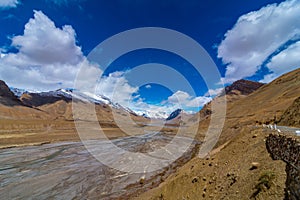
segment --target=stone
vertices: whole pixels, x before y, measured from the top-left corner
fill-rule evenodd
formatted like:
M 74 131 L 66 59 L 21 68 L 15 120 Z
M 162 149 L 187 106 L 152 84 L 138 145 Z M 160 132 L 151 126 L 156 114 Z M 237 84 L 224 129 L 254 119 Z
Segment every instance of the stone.
M 145 178 L 143 177 L 141 177 L 139 182 L 142 186 L 145 182 Z
M 250 170 L 254 170 L 258 168 L 260 165 L 260 163 L 256 162 L 252 162 L 251 165 Z
M 198 179 L 198 177 L 195 177 L 192 179 L 192 183 L 194 183 L 198 182 L 199 177 Z

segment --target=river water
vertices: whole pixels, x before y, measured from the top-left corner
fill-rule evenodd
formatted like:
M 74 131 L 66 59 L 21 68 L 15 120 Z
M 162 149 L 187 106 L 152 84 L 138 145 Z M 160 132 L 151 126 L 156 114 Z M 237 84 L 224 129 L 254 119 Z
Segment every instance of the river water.
M 182 152 L 182 156 L 175 162 L 166 167 L 155 171 L 142 173 L 126 172 L 111 168 L 98 161 L 85 147 L 81 142 L 65 142 L 44 145 L 4 149 L 0 149 L 0 199 L 94 199 L 125 199 L 132 194 L 144 191 L 149 188 L 156 186 L 169 174 L 173 172 L 179 165 L 188 161 L 192 155 L 192 151 L 195 151 L 195 142 L 187 149 L 177 149 Z M 120 162 L 119 157 L 114 156 L 114 152 L 110 149 L 111 142 L 118 147 L 127 151 L 147 153 L 159 148 L 164 148 L 173 138 L 172 136 L 159 133 L 151 133 L 140 136 L 123 138 L 110 141 L 96 141 L 95 146 L 97 152 L 106 156 L 110 162 Z M 178 147 L 183 145 L 179 143 L 190 143 L 191 139 L 182 137 L 178 141 Z M 147 165 L 147 163 L 142 163 L 142 165 Z

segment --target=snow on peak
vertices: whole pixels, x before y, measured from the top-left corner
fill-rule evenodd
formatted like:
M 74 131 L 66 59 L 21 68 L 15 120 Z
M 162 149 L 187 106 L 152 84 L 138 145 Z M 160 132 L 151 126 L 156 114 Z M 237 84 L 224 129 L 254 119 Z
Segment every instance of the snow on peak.
M 137 111 L 134 110 L 135 113 L 141 116 L 148 117 L 146 118 L 160 119 L 164 119 L 168 117 L 170 115 L 166 112 L 162 111 L 149 110 Z

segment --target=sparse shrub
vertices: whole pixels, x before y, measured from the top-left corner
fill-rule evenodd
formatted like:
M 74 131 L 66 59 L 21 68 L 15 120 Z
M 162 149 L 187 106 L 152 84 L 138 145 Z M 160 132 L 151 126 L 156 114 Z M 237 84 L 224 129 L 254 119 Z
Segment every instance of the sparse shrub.
M 164 195 L 161 193 L 160 197 L 159 195 L 159 200 L 164 200 Z
M 259 178 L 258 182 L 255 186 L 256 191 L 255 191 L 251 197 L 252 198 L 256 198 L 257 195 L 262 191 L 264 191 L 270 189 L 272 185 L 274 182 L 274 180 L 276 176 L 274 172 L 272 171 L 267 171 L 263 172 Z

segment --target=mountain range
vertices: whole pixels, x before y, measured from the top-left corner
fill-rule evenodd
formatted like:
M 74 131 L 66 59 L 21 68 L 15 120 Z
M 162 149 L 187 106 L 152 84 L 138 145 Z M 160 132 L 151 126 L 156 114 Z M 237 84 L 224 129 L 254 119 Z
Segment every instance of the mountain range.
M 260 192 L 257 198 L 264 199 L 283 199 L 286 176 L 283 172 L 285 168 L 285 163 L 272 161 L 265 147 L 265 139 L 270 132 L 262 128 L 262 124 L 274 124 L 299 127 L 300 112 L 300 68 L 282 76 L 267 84 L 263 84 L 245 80 L 239 80 L 228 86 L 217 96 L 203 107 L 199 112 L 192 115 L 187 113 L 180 109 L 175 110 L 164 122 L 166 126 L 160 131 L 169 134 L 176 134 L 178 125 L 183 125 L 185 136 L 192 137 L 189 130 L 198 130 L 194 138 L 201 142 L 206 141 L 206 133 L 210 126 L 211 117 L 213 113 L 212 104 L 218 105 L 225 96 L 227 102 L 225 123 L 218 141 L 214 149 L 204 158 L 196 157 L 187 163 L 170 176 L 159 186 L 140 195 L 135 199 L 175 199 L 179 196 L 184 198 L 199 199 L 240 199 L 250 198 L 255 192 L 256 185 L 263 173 L 271 172 L 276 175 L 273 181 L 275 185 L 264 191 Z M 129 124 L 125 123 L 125 127 L 137 134 L 143 134 L 150 120 L 147 116 L 140 116 L 130 110 L 112 102 L 106 97 L 93 95 L 72 90 L 61 90 L 40 93 L 26 92 L 17 97 L 4 82 L 0 80 L 0 148 L 28 145 L 38 145 L 51 142 L 66 141 L 80 141 L 73 121 L 85 121 L 84 131 L 94 133 L 93 124 L 100 124 L 108 138 L 114 138 L 128 136 L 118 125 L 115 120 L 116 114 L 119 120 L 126 122 L 132 119 L 136 124 Z M 85 111 L 85 107 L 94 104 L 98 122 L 86 120 L 91 118 Z M 72 104 L 79 108 L 79 115 L 73 115 Z M 253 162 L 257 168 L 252 169 Z M 150 125 L 148 130 L 153 131 Z
M 85 108 L 91 105 L 95 106 L 97 120 L 101 127 L 107 129 L 108 137 L 113 138 L 127 135 L 122 131 L 114 120 L 117 116 L 122 121 L 131 117 L 133 126 L 138 126 L 145 123 L 150 119 L 138 115 L 129 109 L 122 106 L 116 103 L 111 102 L 108 98 L 101 96 L 94 96 L 88 93 L 82 93 L 71 90 L 60 90 L 48 92 L 35 93 L 27 92 L 24 93 L 18 98 L 9 88 L 4 81 L 0 81 L 0 147 L 25 145 L 40 144 L 46 142 L 50 142 L 70 140 L 80 140 L 73 120 L 85 120 L 89 118 L 89 114 L 85 113 Z M 75 117 L 72 110 L 75 105 L 80 110 Z M 87 124 L 86 131 L 93 128 Z M 125 126 L 131 126 L 127 124 Z

